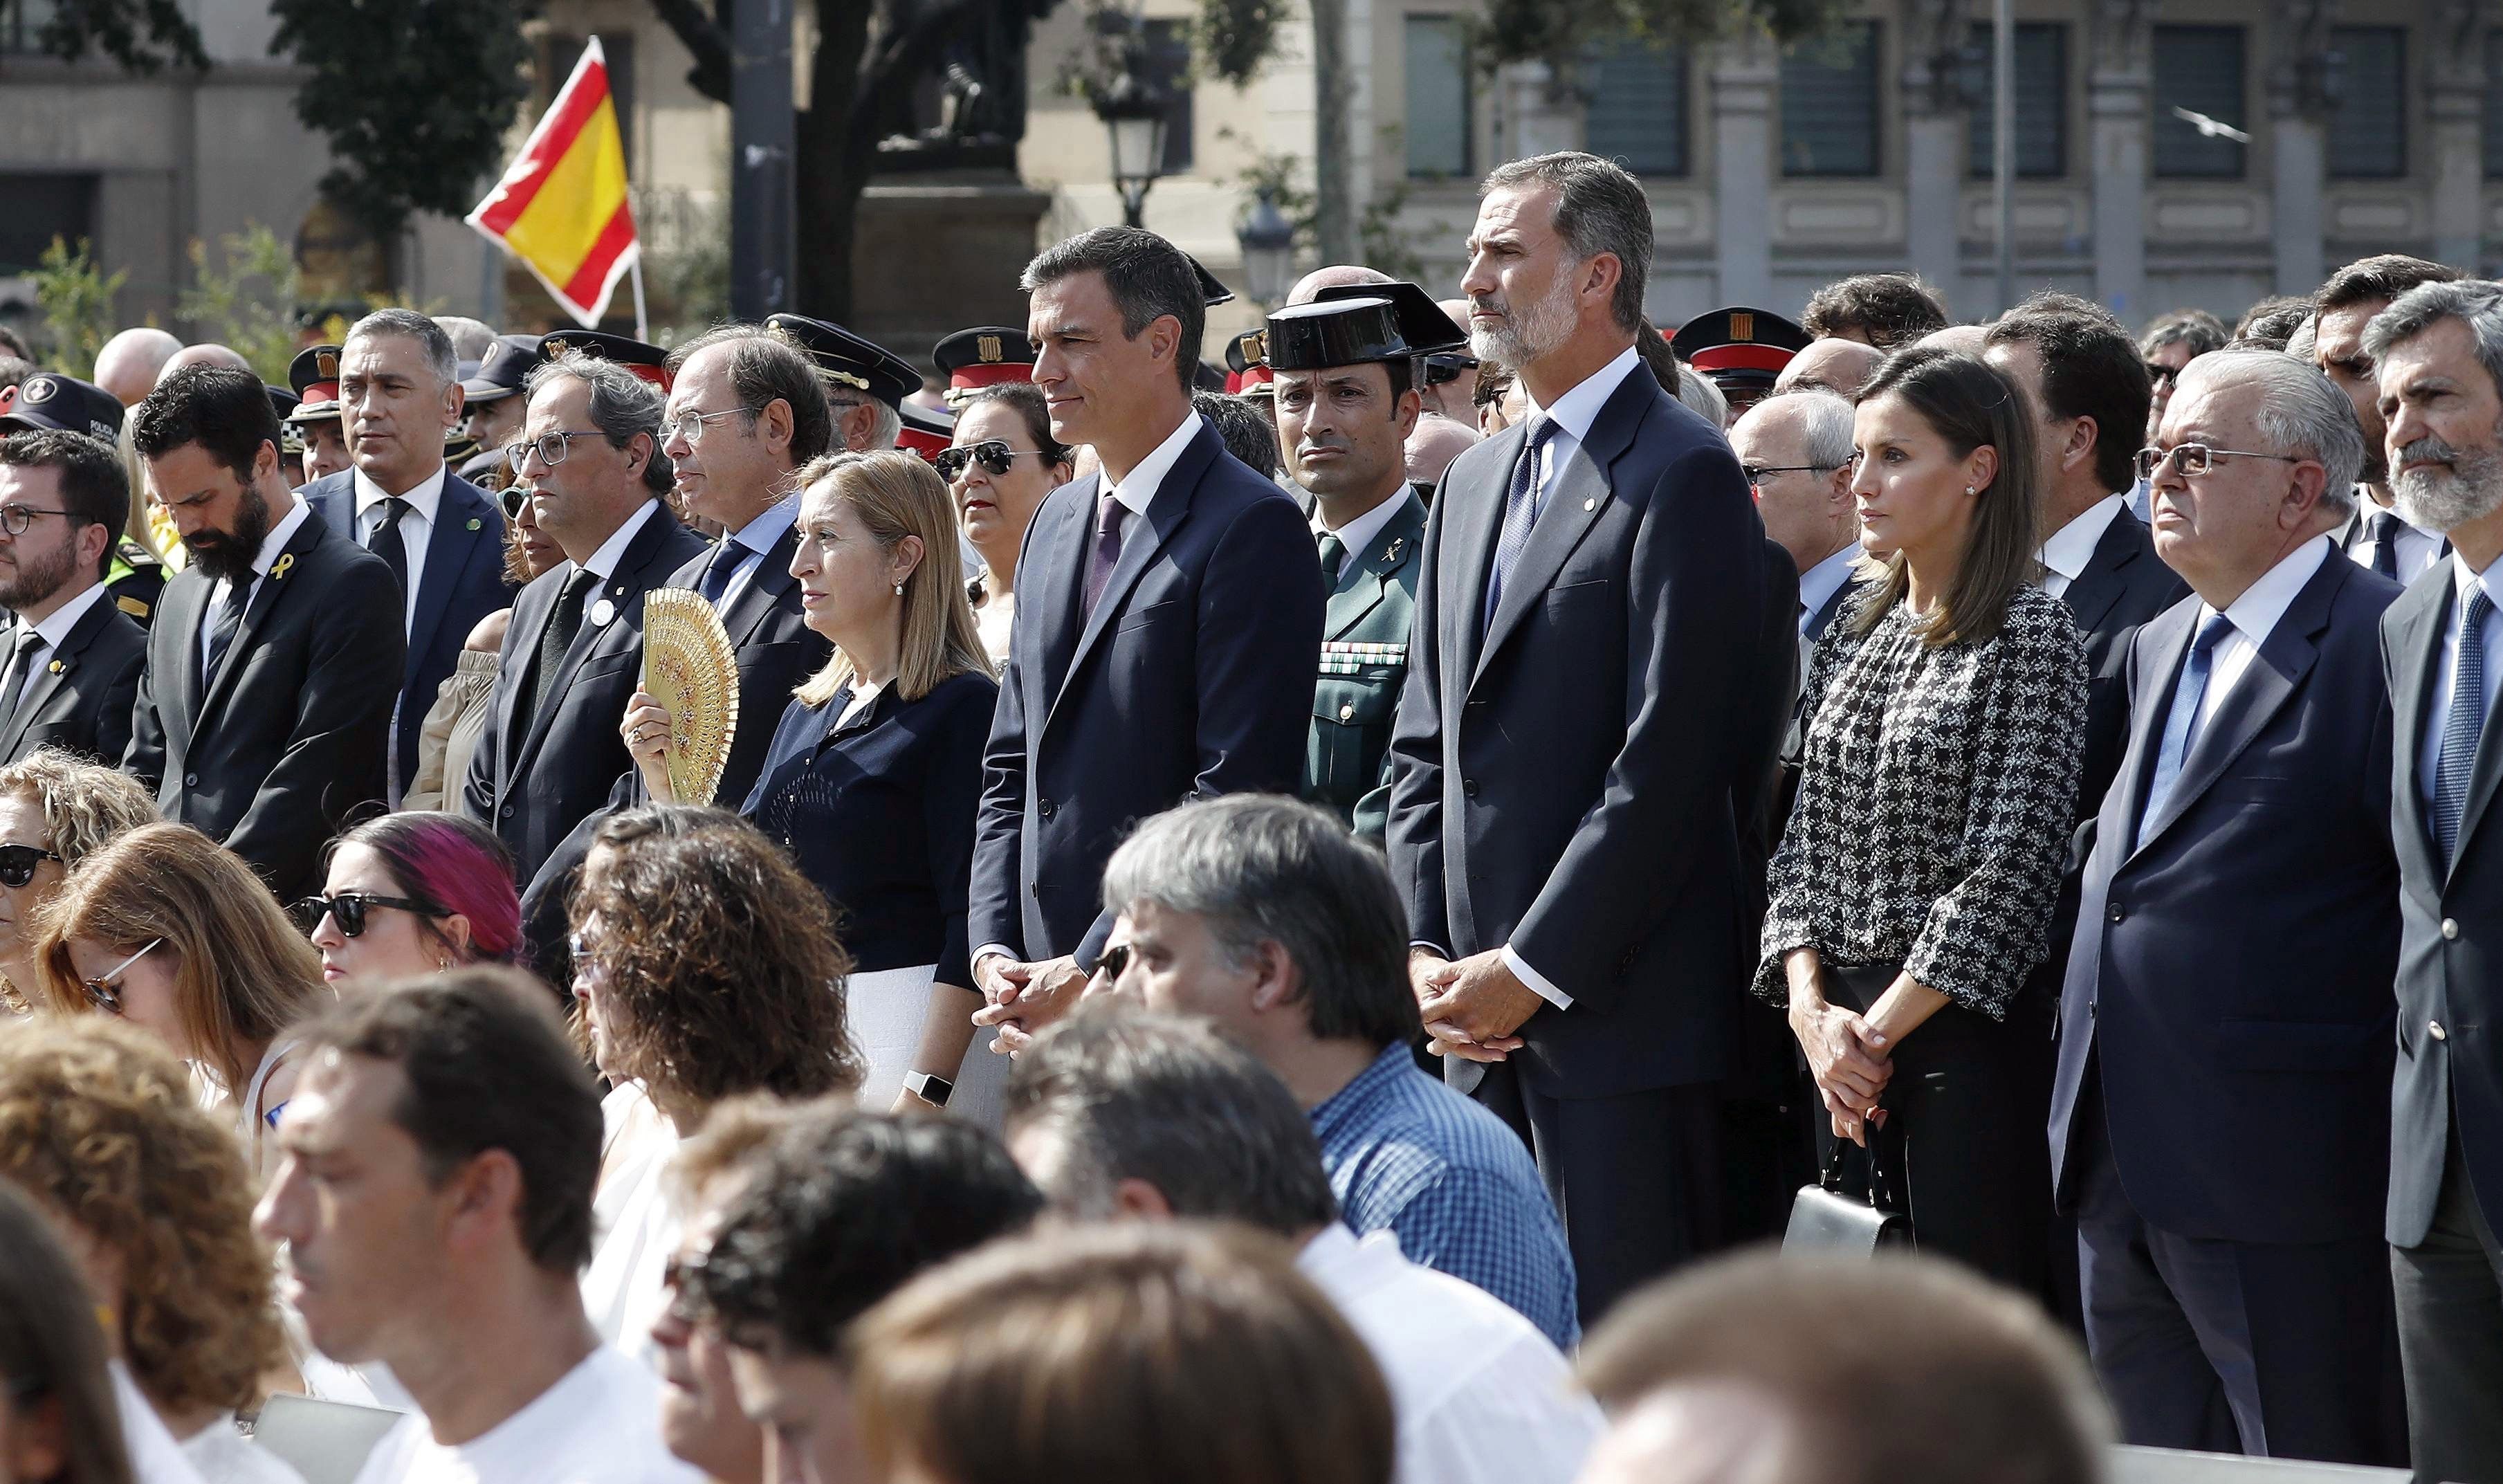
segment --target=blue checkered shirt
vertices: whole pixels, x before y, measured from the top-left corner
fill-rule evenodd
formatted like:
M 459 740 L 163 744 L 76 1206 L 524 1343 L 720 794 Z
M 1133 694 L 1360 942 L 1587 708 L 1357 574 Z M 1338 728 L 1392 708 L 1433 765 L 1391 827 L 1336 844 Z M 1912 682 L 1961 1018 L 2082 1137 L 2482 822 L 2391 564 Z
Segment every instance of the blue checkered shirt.
M 1561 1225 L 1526 1146 L 1496 1116 L 1417 1069 L 1406 1045 L 1394 1045 L 1311 1114 L 1341 1218 L 1359 1236 L 1388 1226 L 1409 1260 L 1475 1285 L 1519 1311 L 1563 1350 L 1579 1339 L 1574 1271 Z

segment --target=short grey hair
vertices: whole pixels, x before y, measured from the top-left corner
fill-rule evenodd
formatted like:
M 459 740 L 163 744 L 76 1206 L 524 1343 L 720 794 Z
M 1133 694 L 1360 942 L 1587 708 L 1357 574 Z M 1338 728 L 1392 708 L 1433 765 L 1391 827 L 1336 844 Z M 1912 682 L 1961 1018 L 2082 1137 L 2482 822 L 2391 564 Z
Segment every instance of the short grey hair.
M 877 451 L 896 447 L 902 431 L 902 422 L 900 408 L 881 399 L 870 397 L 869 401 L 874 413 L 872 435 L 874 446 L 871 451 Z
M 1681 362 L 1677 367 L 1679 383 L 1676 399 L 1709 422 L 1715 429 L 1725 429 L 1730 420 L 1727 397 L 1712 381 Z
M 1849 466 L 1853 458 L 1855 408 L 1847 398 L 1831 392 L 1813 388 L 1787 392 L 1750 408 L 1750 415 L 1766 407 L 1778 405 L 1790 409 L 1800 420 L 1802 434 L 1801 455 L 1804 462 L 1827 472 Z
M 1654 244 L 1654 230 L 1650 205 L 1636 177 L 1611 161 L 1584 152 L 1559 152 L 1505 163 L 1488 174 L 1481 186 L 1481 196 L 1495 190 L 1553 187 L 1559 193 L 1553 224 L 1577 261 L 1587 261 L 1603 252 L 1617 257 L 1623 273 L 1611 305 L 1618 328 L 1640 333 Z
M 2402 294 L 2367 324 L 2362 338 L 2364 350 L 2378 367 L 2391 348 L 2424 333 L 2445 319 L 2457 319 L 2469 328 L 2477 357 L 2499 393 L 2503 396 L 2503 283 L 2464 279 L 2425 283 Z
M 638 433 L 650 439 L 651 453 L 642 474 L 644 484 L 655 495 L 667 493 L 674 481 L 669 459 L 661 453 L 661 426 L 665 403 L 657 387 L 618 362 L 570 349 L 529 371 L 523 387 L 526 401 L 555 380 L 569 379 L 581 382 L 590 390 L 589 418 L 613 447 L 625 450 Z
M 1320 1040 L 1358 1039 L 1379 1047 L 1408 1040 L 1420 1030 L 1418 1008 L 1407 982 L 1408 935 L 1405 911 L 1381 855 L 1356 840 L 1340 819 L 1308 804 L 1277 795 L 1234 795 L 1183 805 L 1149 819 L 1114 853 L 1103 875 L 1103 902 L 1110 912 L 1124 913 L 1140 902 L 1201 918 L 1231 965 L 1246 966 L 1265 942 L 1280 945 L 1300 974 L 1311 1031 Z
M 360 319 L 350 329 L 342 345 L 363 338 L 391 335 L 411 339 L 419 344 L 439 386 L 451 384 L 458 377 L 458 360 L 452 340 L 433 319 L 411 309 L 393 307 L 376 310 Z
M 2259 350 L 2222 350 L 2201 356 L 2184 368 L 2183 378 L 2207 382 L 2224 381 L 2255 387 L 2258 395 L 2252 409 L 2253 425 L 2267 447 L 2260 451 L 2311 459 L 2320 463 L 2326 471 L 2321 504 L 2345 516 L 2355 508 L 2355 483 L 2364 466 L 2366 451 L 2362 432 L 2349 398 L 2314 367 L 2281 352 Z

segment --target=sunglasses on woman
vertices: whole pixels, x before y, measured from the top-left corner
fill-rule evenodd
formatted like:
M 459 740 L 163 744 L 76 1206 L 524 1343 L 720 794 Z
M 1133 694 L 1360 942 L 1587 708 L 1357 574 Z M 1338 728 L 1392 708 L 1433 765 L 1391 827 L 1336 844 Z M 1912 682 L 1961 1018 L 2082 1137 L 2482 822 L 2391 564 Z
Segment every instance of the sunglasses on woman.
M 514 484 L 500 491 L 497 496 L 499 506 L 508 521 L 517 521 L 522 508 L 531 497 L 531 492 L 529 487 L 518 484 Z
M 163 940 L 159 938 L 151 942 L 103 975 L 80 981 L 89 1002 L 97 1009 L 115 1016 L 121 1015 L 120 981 L 136 964 L 162 945 Z
M 14 889 L 28 886 L 41 862 L 46 860 L 60 861 L 64 858 L 51 851 L 25 845 L 0 846 L 0 884 Z
M 326 915 L 335 921 L 343 937 L 355 939 L 366 929 L 370 909 L 377 907 L 395 909 L 426 918 L 438 918 L 450 915 L 447 912 L 411 899 L 356 891 L 343 891 L 325 896 L 308 897 L 293 904 L 290 913 L 308 936 L 317 930 Z
M 933 466 L 943 479 L 952 483 L 960 477 L 969 463 L 977 461 L 992 477 L 1005 477 L 1016 458 L 1041 455 L 1038 450 L 1015 450 L 1005 440 L 993 439 L 963 447 L 944 450 L 932 458 Z

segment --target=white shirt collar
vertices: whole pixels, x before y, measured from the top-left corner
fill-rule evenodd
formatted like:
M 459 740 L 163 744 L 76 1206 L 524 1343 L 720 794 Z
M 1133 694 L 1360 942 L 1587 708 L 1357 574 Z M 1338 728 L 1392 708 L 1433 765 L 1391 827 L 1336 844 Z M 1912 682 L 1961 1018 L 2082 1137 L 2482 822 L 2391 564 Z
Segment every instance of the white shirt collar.
M 435 523 L 447 478 L 447 467 L 439 463 L 430 474 L 410 489 L 397 495 L 430 527 Z M 375 504 L 394 497 L 360 469 L 355 469 L 352 474 L 357 512 L 360 517 Z
M 1820 561 L 1800 577 L 1800 599 L 1802 608 L 1799 622 L 1803 633 L 1806 625 L 1828 601 L 1849 581 L 1854 567 L 1862 555 L 1860 544 L 1854 539 Z
M 48 649 L 58 649 L 70 632 L 92 606 L 106 597 L 106 589 L 100 580 L 64 604 L 50 616 L 35 626 L 33 631 Z
M 2255 648 L 2263 645 L 2289 605 L 2335 548 L 2325 535 L 2304 542 L 2254 582 L 2224 610 L 2224 616 Z M 2202 603 L 2200 623 L 2216 610 Z
M 311 515 L 310 507 L 301 498 L 293 498 L 291 510 L 266 535 L 255 559 L 253 569 L 256 582 L 266 575 L 295 533 Z
M 1173 432 L 1135 466 L 1121 482 L 1100 493 L 1108 493 L 1135 516 L 1146 516 L 1165 478 L 1204 423 L 1202 416 L 1194 411 L 1185 417 Z
M 648 500 L 617 529 L 582 567 L 603 581 L 611 577 L 628 545 L 660 507 L 660 502 L 656 499 Z
M 1527 417 L 1546 416 L 1578 443 L 1586 441 L 1598 414 L 1629 374 L 1641 366 L 1637 348 L 1631 346 L 1581 382 L 1559 397 L 1553 407 L 1541 408 L 1533 400 L 1527 409 Z
M 798 491 L 785 496 L 728 537 L 757 555 L 767 554 L 795 524 L 800 498 Z
M 1347 549 L 1349 562 L 1360 561 L 1374 539 L 1392 518 L 1404 508 L 1410 491 L 1404 481 L 1394 493 L 1364 513 L 1348 522 L 1334 533 Z M 1311 526 L 1317 538 L 1329 530 L 1317 515 Z
M 2125 495 L 2110 494 L 2070 521 L 2043 542 L 2039 554 L 2041 565 L 2072 582 L 2077 578 L 2091 560 L 2103 537 L 2125 505 Z
M 2471 569 L 2466 560 L 2454 545 L 2450 558 L 2453 571 L 2454 614 L 2464 615 L 2472 586 L 2483 585 L 2490 603 L 2503 610 L 2503 586 L 2496 582 L 2498 571 L 2503 571 L 2503 557 L 2499 557 L 2482 572 Z

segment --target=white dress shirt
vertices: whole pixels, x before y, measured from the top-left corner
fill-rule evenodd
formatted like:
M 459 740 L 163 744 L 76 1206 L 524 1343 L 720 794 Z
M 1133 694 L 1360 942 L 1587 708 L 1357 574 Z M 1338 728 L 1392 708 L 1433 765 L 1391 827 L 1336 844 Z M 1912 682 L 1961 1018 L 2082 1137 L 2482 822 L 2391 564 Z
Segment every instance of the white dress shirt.
M 1370 509 L 1332 532 L 1320 516 L 1319 501 L 1315 503 L 1315 517 L 1310 525 L 1317 542 L 1323 534 L 1336 534 L 1348 554 L 1340 572 L 1342 581 L 1348 576 L 1375 537 L 1404 506 L 1409 488 L 1403 481 L 1393 492 Z
M 737 531 L 723 537 L 743 547 L 746 553 L 734 569 L 716 607 L 726 612 L 754 577 L 768 553 L 796 523 L 800 495 L 795 491 L 778 500 Z
M 2211 652 L 2209 676 L 2192 736 L 2204 731 L 2225 698 L 2247 670 L 2288 606 L 2334 550 L 2326 535 L 2304 542 L 2249 586 L 2223 612 L 2232 627 Z M 2203 602 L 2190 630 L 2194 637 L 2216 610 Z
M 2472 592 L 2482 585 L 2492 607 L 2481 626 L 2484 660 L 2482 708 L 2490 728 L 2499 685 L 2503 687 L 2503 558 L 2477 573 L 2455 550 L 2452 553 L 2453 599 L 2445 610 L 2443 639 L 2419 748 L 2419 787 L 2429 810 L 2434 800 L 2438 782 L 2443 730 L 2456 687 L 2456 673 L 2461 628 Z
M 1822 559 L 1800 577 L 1800 610 L 1797 626 L 1804 641 L 1811 621 L 1833 596 L 1847 584 L 1863 553 L 1857 541 L 1853 540 Z
M 642 528 L 661 507 L 658 500 L 647 500 L 643 505 L 626 519 L 581 568 L 600 579 L 583 593 L 581 600 L 586 612 L 600 601 L 604 587 L 613 577 L 627 548 Z
M 2041 585 L 2050 596 L 2061 597 L 2088 565 L 2108 530 L 2125 506 L 2125 496 L 2113 493 L 2072 519 L 2042 544 L 2038 557 L 2045 570 Z
M 2401 520 L 2397 535 L 2395 564 L 2397 580 L 2406 586 L 2435 565 L 2447 547 L 2443 535 L 2423 531 Z M 2356 487 L 2356 509 L 2346 526 L 2335 535 L 2338 543 L 2355 563 L 2368 569 L 2373 567 L 2379 544 L 2366 534 L 2372 517 L 2384 511 L 2360 485 Z
M 404 632 L 413 631 L 421 582 L 431 531 L 438 520 L 447 470 L 440 463 L 429 476 L 398 497 L 410 507 L 400 518 L 398 529 L 407 558 Z M 394 497 L 358 468 L 352 475 L 357 513 L 358 542 L 370 548 L 375 530 L 383 523 L 385 501 Z
M 1530 1322 L 1476 1286 L 1407 1260 L 1388 1227 L 1359 1238 L 1335 1221 L 1307 1242 L 1295 1260 L 1297 1269 L 1328 1297 L 1373 1354 L 1392 1398 L 1397 1440 L 1394 1484 L 1569 1484 L 1605 1425 L 1597 1405 L 1578 1384 L 1565 1358 Z
M 0 721 L 5 721 L 27 682 L 51 654 L 55 653 L 70 632 L 95 604 L 104 600 L 107 592 L 102 583 L 96 581 L 31 629 L 39 641 L 20 668 L 10 670 L 6 648 L 0 648 Z M 15 636 L 10 636 L 9 645 L 14 647 Z
M 246 615 L 257 589 L 290 540 L 311 514 L 311 507 L 300 499 L 293 499 L 291 510 L 265 536 L 253 564 L 253 581 L 239 594 L 233 591 L 232 584 L 223 578 L 216 581 L 195 640 L 200 654 L 205 686 L 210 640 L 222 613 L 228 603 L 240 604 Z

